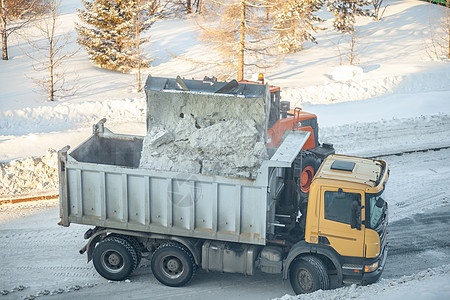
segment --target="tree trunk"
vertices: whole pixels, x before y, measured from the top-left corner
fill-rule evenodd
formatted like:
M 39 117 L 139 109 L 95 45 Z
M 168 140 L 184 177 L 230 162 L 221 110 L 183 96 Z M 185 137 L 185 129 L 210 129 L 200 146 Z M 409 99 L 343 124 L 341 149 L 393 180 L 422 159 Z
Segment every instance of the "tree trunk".
M 353 65 L 355 58 L 355 44 L 356 42 L 355 29 L 353 26 L 351 31 L 350 38 L 351 36 L 350 45 L 350 54 L 349 61 L 350 65 Z
M 49 40 L 49 47 L 50 69 L 50 100 L 54 102 L 55 86 L 55 57 L 56 53 L 55 52 L 55 48 L 56 46 L 54 36 L 55 38 L 55 31 L 57 15 L 56 14 L 57 7 L 56 6 L 55 0 L 49 2 L 49 8 L 51 11 L 51 24 Z
M 54 101 L 54 80 L 53 67 L 51 67 L 50 70 L 50 95 L 49 99 L 50 101 Z
M 141 84 L 141 63 L 140 44 L 140 31 L 139 33 L 140 20 L 139 18 L 140 8 L 138 7 L 136 15 L 135 34 L 135 39 L 136 37 L 135 44 L 136 42 L 137 60 L 137 86 L 138 84 L 137 90 L 139 93 L 142 89 Z M 140 4 L 138 1 L 138 5 Z
M 246 9 L 245 0 L 241 0 L 241 9 L 240 32 L 239 48 L 238 57 L 238 73 L 237 80 L 240 81 L 244 79 L 244 55 L 245 35 L 246 26 L 245 21 L 245 11 Z
M 4 60 L 8 60 L 7 42 L 6 21 L 5 1 L 6 0 L 1 0 L 0 13 L 0 19 L 1 17 L 0 24 L 0 29 L 2 41 L 2 59 Z
M 186 5 L 186 13 L 189 14 L 192 12 L 192 7 L 191 0 L 187 0 Z
M 49 61 L 50 81 L 49 101 L 54 101 L 54 96 L 55 92 L 54 87 L 55 82 L 54 73 L 54 66 L 55 68 L 54 58 L 55 52 L 54 54 L 54 49 L 53 38 L 54 32 L 52 29 L 51 34 L 51 38 L 49 41 Z

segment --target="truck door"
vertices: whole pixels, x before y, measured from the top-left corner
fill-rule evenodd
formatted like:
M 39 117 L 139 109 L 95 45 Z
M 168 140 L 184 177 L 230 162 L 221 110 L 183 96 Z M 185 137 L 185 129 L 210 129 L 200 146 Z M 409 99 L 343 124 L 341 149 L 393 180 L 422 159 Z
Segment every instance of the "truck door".
M 361 216 L 364 216 L 361 211 L 361 207 L 363 207 L 364 195 L 362 192 L 354 190 L 322 187 L 321 192 L 321 199 L 319 223 L 319 243 L 330 246 L 342 256 L 351 257 L 352 264 L 363 264 L 364 250 L 364 235 L 365 231 L 361 221 Z M 351 228 L 352 207 L 354 210 L 356 203 L 360 213 L 357 221 L 361 228 Z

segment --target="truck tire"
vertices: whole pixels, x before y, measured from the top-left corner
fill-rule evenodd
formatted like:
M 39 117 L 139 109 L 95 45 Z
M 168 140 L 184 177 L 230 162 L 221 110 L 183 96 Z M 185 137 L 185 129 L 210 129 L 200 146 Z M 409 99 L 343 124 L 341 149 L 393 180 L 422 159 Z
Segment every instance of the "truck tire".
M 302 151 L 301 154 L 302 158 L 301 156 L 302 167 L 300 175 L 300 189 L 303 194 L 308 194 L 313 178 L 317 170 L 318 162 L 317 163 L 317 158 L 313 153 L 306 151 Z
M 309 194 L 310 186 L 320 164 L 318 158 L 312 153 L 308 151 L 301 151 L 301 154 L 297 158 L 294 163 L 295 163 L 295 169 L 300 169 L 300 173 L 296 175 L 299 188 L 300 197 L 299 198 L 299 203 L 298 203 L 300 211 L 301 211 L 303 215 Z
M 107 238 L 110 238 L 115 237 L 124 239 L 128 241 L 133 247 L 136 253 L 136 256 L 133 256 L 134 261 L 133 262 L 133 270 L 135 270 L 139 265 L 141 261 L 142 257 L 142 247 L 141 245 L 135 237 L 126 235 L 122 235 L 114 233 L 107 235 Z
M 320 289 L 324 290 L 329 289 L 330 284 L 329 279 L 326 268 L 321 260 L 317 257 L 307 255 L 309 256 L 304 256 L 295 260 L 290 267 L 289 272 L 289 276 L 291 285 L 293 289 L 296 294 L 302 294 L 311 293 Z
M 165 285 L 173 287 L 179 287 L 188 283 L 194 275 L 196 270 L 196 265 L 192 254 L 187 248 L 180 244 L 175 242 L 170 241 L 163 244 L 155 250 L 152 257 L 151 264 L 152 271 L 156 279 Z
M 134 269 L 134 263 L 137 259 L 135 250 L 129 241 L 122 238 L 112 236 L 114 237 L 107 237 L 96 246 L 93 252 L 93 263 L 95 268 L 100 275 L 108 280 L 119 281 L 127 279 Z

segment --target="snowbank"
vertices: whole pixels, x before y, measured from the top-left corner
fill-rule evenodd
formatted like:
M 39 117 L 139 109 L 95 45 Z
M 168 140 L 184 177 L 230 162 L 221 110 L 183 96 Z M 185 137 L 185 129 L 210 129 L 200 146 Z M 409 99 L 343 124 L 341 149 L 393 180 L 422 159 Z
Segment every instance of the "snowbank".
M 348 65 L 343 65 L 334 69 L 332 76 L 333 80 L 338 81 L 347 81 L 351 80 L 355 77 L 363 73 L 363 69 L 362 68 L 358 66 Z
M 17 197 L 17 196 L 31 193 L 36 194 L 48 193 L 50 191 L 56 191 L 58 188 L 58 176 L 57 153 L 54 149 L 49 149 L 46 155 L 42 157 L 29 157 L 0 164 L 0 199 Z
M 311 294 L 294 296 L 286 295 L 280 298 L 275 298 L 281 300 L 299 300 L 304 299 L 313 300 L 334 299 L 332 300 L 361 299 L 399 299 L 397 300 L 406 299 L 429 300 L 450 299 L 450 285 L 447 283 L 450 275 L 450 265 L 443 265 L 443 266 L 426 270 L 411 276 L 406 276 L 396 279 L 388 280 L 382 279 L 377 283 L 367 286 L 359 286 L 353 285 L 334 290 L 318 291 Z
M 435 114 L 437 115 L 420 116 L 409 118 L 401 118 L 383 119 L 377 122 L 358 122 L 336 126 L 320 127 L 319 132 L 321 142 L 333 143 L 337 153 L 350 155 L 363 156 L 373 156 L 400 153 L 406 151 L 426 150 L 427 149 L 450 146 L 450 114 Z
M 56 103 L 29 108 L 0 111 L 0 136 L 19 135 L 24 135 L 39 132 L 51 132 L 65 130 L 80 127 L 89 127 L 103 118 L 107 118 L 109 124 L 141 121 L 145 121 L 145 110 L 146 104 L 143 98 L 127 98 L 119 100 L 89 101 L 78 103 L 64 102 L 66 103 Z
M 306 103 L 315 104 L 332 104 L 353 101 L 358 101 L 367 99 L 395 94 L 406 97 L 410 94 L 443 91 L 450 92 L 450 70 L 448 66 L 444 64 L 434 68 L 433 72 L 420 70 L 413 74 L 370 76 L 366 73 L 362 74 L 364 70 L 356 66 L 343 66 L 335 68 L 332 74 L 333 81 L 327 80 L 322 84 L 303 87 L 291 87 L 282 88 L 281 92 L 283 99 L 291 102 L 291 107 L 300 106 Z

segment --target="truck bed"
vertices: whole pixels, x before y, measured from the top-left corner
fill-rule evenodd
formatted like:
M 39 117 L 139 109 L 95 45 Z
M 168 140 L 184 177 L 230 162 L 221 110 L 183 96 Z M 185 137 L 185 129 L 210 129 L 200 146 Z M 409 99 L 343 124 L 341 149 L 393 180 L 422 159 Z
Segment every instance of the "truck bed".
M 72 223 L 126 230 L 163 234 L 264 245 L 266 241 L 266 231 L 273 231 L 274 209 L 275 199 L 280 189 L 276 174 L 277 167 L 286 167 L 296 154 L 285 155 L 289 152 L 299 152 L 308 135 L 302 132 L 295 134 L 297 150 L 292 148 L 293 140 L 286 139 L 287 149 L 280 148 L 281 153 L 275 154 L 270 161 L 264 161 L 257 178 L 253 179 L 161 171 L 139 168 L 143 137 L 122 135 L 115 134 L 103 127 L 103 123 L 95 124 L 93 135 L 68 154 L 69 146 L 59 151 L 60 202 L 60 225 L 68 226 Z
M 266 213 L 267 185 L 258 185 L 255 180 L 159 171 L 138 168 L 143 138 L 103 134 L 95 134 L 68 155 L 66 148 L 59 152 L 60 178 L 61 225 L 67 226 L 71 223 L 164 234 L 256 244 L 264 244 L 266 233 Z

